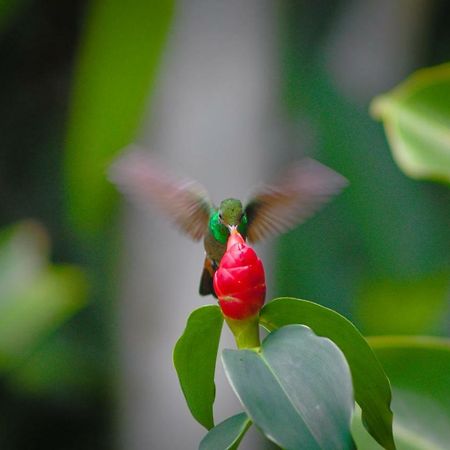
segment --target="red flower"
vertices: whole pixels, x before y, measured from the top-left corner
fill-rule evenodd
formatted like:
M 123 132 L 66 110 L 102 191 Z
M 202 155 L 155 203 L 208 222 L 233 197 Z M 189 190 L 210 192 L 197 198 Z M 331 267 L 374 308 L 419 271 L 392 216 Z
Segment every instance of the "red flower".
M 259 311 L 264 303 L 266 290 L 264 269 L 261 261 L 258 257 L 253 249 L 247 245 L 241 235 L 237 231 L 229 236 L 227 245 L 227 249 L 214 276 L 214 289 L 224 316 L 237 320 L 242 320 L 256 315 Z

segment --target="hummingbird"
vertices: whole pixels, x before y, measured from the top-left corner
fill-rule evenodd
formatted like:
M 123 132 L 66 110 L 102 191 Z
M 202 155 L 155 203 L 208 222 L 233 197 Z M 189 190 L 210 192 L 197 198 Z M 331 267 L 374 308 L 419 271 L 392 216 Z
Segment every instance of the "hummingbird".
M 206 190 L 200 183 L 189 178 L 177 177 L 169 171 L 150 153 L 136 146 L 130 146 L 112 165 L 109 172 L 109 178 L 125 196 L 139 207 L 155 207 L 163 213 L 184 233 L 196 241 L 203 239 L 205 254 L 204 264 L 199 287 L 200 295 L 215 295 L 213 287 L 213 277 L 225 252 L 229 234 L 236 230 L 247 240 L 253 243 L 269 237 L 281 234 L 295 227 L 311 216 L 334 195 L 347 185 L 347 180 L 335 171 L 312 159 L 305 158 L 290 165 L 273 184 L 266 184 L 257 189 L 245 206 L 237 198 L 225 198 L 217 207 L 212 203 Z

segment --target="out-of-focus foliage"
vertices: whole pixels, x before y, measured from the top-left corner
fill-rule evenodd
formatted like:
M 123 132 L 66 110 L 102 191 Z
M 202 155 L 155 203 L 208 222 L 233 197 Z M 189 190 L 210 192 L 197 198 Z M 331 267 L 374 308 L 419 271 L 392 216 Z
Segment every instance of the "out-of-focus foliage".
M 346 176 L 350 183 L 349 187 L 330 205 L 302 226 L 281 238 L 278 248 L 277 293 L 284 296 L 299 296 L 319 302 L 355 319 L 355 325 L 360 326 L 358 313 L 359 305 L 382 280 L 405 283 L 430 277 L 450 267 L 450 237 L 448 223 L 450 192 L 445 186 L 419 183 L 404 176 L 393 163 L 381 126 L 370 118 L 367 104 L 362 105 L 346 97 L 325 65 L 322 44 L 331 37 L 327 32 L 334 20 L 333 9 L 323 9 L 320 3 L 289 2 L 285 18 L 287 25 L 285 53 L 285 101 L 293 123 L 310 131 L 314 139 L 307 152 Z M 370 313 L 382 318 L 384 313 L 382 303 L 373 302 Z M 442 330 L 442 320 L 438 317 L 438 323 L 428 325 L 428 330 Z M 315 18 L 315 27 L 310 25 L 311 17 Z M 414 333 L 424 330 L 422 324 Z M 396 308 L 395 304 L 391 304 L 391 312 Z
M 0 33 L 4 27 L 7 26 L 11 19 L 14 15 L 16 13 L 20 10 L 20 6 L 26 2 L 26 0 L 0 0 Z
M 370 343 L 384 367 L 391 381 L 393 387 L 394 433 L 398 450 L 447 450 L 450 437 L 450 385 L 448 375 L 450 371 L 450 340 L 440 338 L 408 337 L 391 337 L 371 338 Z M 375 450 L 382 449 L 364 431 L 360 422 L 355 419 L 354 428 L 355 439 L 360 449 L 369 450 Z
M 450 310 L 449 306 L 450 288 L 450 273 L 446 270 L 439 273 L 407 281 L 386 279 L 378 280 L 370 280 L 367 285 L 363 286 L 360 292 L 359 301 L 356 307 L 355 315 L 364 333 L 369 335 L 380 334 L 441 334 L 446 332 Z
M 109 219 L 109 215 L 114 197 L 112 187 L 106 178 L 107 168 L 112 158 L 119 150 L 132 141 L 146 104 L 149 90 L 155 78 L 166 36 L 169 28 L 173 5 L 173 0 L 132 0 L 125 2 L 118 0 L 93 0 L 90 5 L 75 71 L 75 76 L 67 136 L 65 170 L 70 216 L 79 231 L 90 235 L 100 232 Z
M 450 183 L 450 64 L 444 64 L 436 67 L 421 70 L 410 76 L 406 81 L 390 92 L 374 99 L 371 107 L 373 115 L 383 121 L 386 132 L 393 155 L 398 165 L 405 173 L 413 178 L 425 178 Z
M 48 238 L 44 230 L 37 223 L 27 222 L 1 232 L 0 239 L 0 371 L 11 371 L 25 361 L 41 341 L 72 315 L 86 304 L 86 281 L 83 273 L 77 267 L 50 264 L 48 260 Z
M 1 418 L 0 447 L 6 450 L 53 448 L 76 449 L 111 449 L 112 390 L 111 385 L 111 335 L 105 324 L 110 323 L 111 297 L 104 293 L 111 283 L 107 283 L 103 263 L 107 252 L 97 247 L 80 246 L 67 222 L 63 209 L 62 155 L 63 139 L 74 54 L 87 1 L 59 2 L 55 0 L 21 0 L 0 3 L 11 8 L 0 19 L 0 52 L 2 63 L 0 90 L 2 99 L 0 110 L 1 159 L 0 168 L 0 219 L 2 228 L 26 217 L 36 217 L 51 235 L 53 265 L 48 260 L 48 237 L 41 227 L 29 222 L 1 232 L 4 245 L 12 238 L 15 245 L 1 246 L 2 270 L 0 293 L 2 314 L 0 332 L 1 340 L 0 414 Z

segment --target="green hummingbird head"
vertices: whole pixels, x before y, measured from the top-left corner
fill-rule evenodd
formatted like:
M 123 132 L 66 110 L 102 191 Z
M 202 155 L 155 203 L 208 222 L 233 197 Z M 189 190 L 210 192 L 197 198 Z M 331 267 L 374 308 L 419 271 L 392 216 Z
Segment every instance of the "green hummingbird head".
M 232 226 L 239 226 L 244 215 L 243 207 L 241 201 L 237 199 L 230 198 L 222 201 L 219 208 L 219 218 L 221 222 L 227 227 Z
M 210 218 L 209 224 L 209 228 L 216 240 L 224 244 L 227 242 L 232 227 L 235 227 L 244 238 L 247 236 L 247 227 L 248 223 L 246 214 L 240 200 L 230 198 L 222 201 L 219 207 Z

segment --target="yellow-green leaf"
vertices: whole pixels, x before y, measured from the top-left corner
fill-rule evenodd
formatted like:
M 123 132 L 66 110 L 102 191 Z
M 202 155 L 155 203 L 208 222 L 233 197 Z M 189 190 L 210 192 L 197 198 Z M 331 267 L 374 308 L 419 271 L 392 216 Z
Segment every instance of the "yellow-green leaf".
M 133 141 L 153 82 L 155 78 L 172 15 L 173 0 L 93 0 L 88 8 L 86 23 L 75 68 L 74 83 L 67 135 L 65 170 L 70 215 L 78 230 L 88 235 L 95 234 L 108 221 L 114 196 L 114 189 L 107 180 L 106 175 L 109 164 L 119 150 Z
M 86 302 L 87 282 L 84 273 L 75 266 L 51 265 L 48 260 L 48 238 L 43 228 L 33 222 L 25 222 L 17 226 L 2 231 L 0 238 L 0 370 L 10 370 L 23 362 L 43 339 L 83 306 Z
M 435 67 L 419 70 L 393 90 L 374 99 L 371 106 L 371 110 L 374 116 L 383 121 L 390 146 L 395 160 L 401 169 L 410 177 L 436 180 L 450 183 L 450 62 Z

